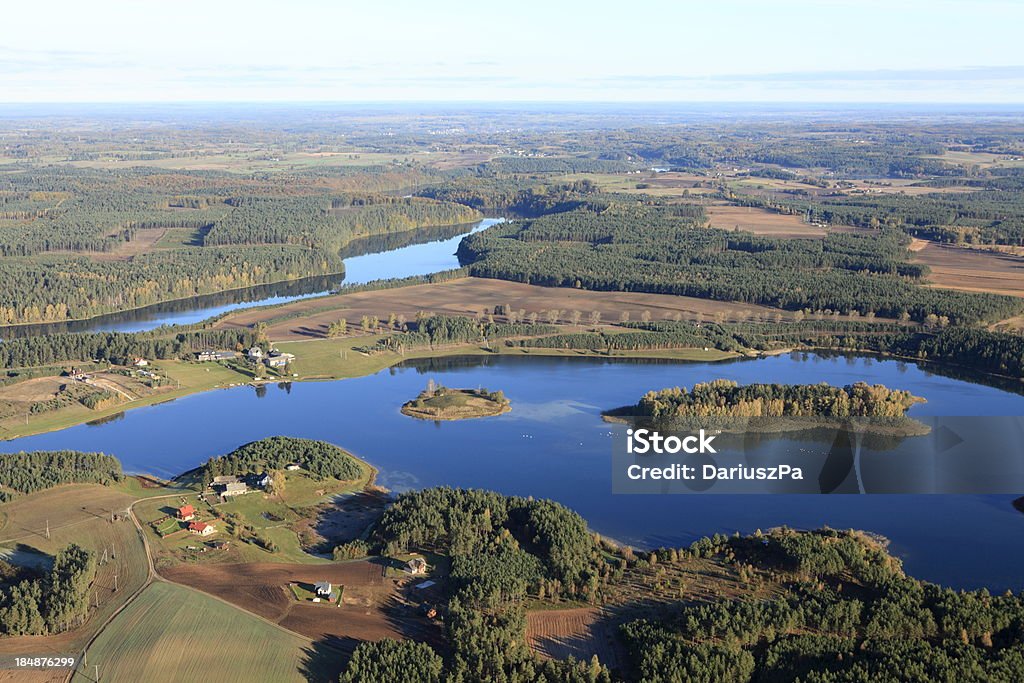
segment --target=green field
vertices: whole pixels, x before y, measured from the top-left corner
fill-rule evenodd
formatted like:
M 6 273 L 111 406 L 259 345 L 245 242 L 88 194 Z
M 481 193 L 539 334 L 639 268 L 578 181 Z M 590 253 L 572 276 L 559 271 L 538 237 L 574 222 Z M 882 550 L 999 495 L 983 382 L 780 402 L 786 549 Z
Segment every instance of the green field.
M 281 473 L 286 477 L 281 495 L 269 495 L 259 491 L 254 491 L 211 506 L 209 502 L 216 497 L 201 496 L 194 490 L 185 491 L 180 498 L 168 498 L 138 502 L 135 511 L 150 542 L 158 568 L 181 561 L 192 562 L 274 562 L 323 563 L 329 560 L 304 551 L 293 525 L 316 513 L 308 508 L 339 494 L 362 490 L 377 475 L 373 467 L 359 460 L 362 475 L 357 481 L 345 482 L 333 479 L 317 480 L 302 471 Z M 196 509 L 197 519 L 213 523 L 218 532 L 204 539 L 188 533 L 176 533 L 182 526 L 173 516 L 175 508 L 185 503 L 192 504 Z M 252 527 L 262 536 L 274 542 L 278 547 L 277 552 L 271 552 L 254 543 L 244 541 L 230 532 L 231 524 L 217 518 L 218 514 L 239 516 L 242 522 Z M 195 550 L 216 541 L 229 542 L 227 551 L 208 551 L 200 553 Z M 151 523 L 165 516 L 171 516 L 155 529 Z
M 326 680 L 338 673 L 329 669 L 332 659 L 316 657 L 311 641 L 280 629 L 243 611 L 193 590 L 163 582 L 157 582 L 149 587 L 104 630 L 88 650 L 88 665 L 80 669 L 71 680 L 80 682 L 93 681 L 97 666 L 100 681 L 164 681 L 168 680 L 223 681 L 289 681 Z

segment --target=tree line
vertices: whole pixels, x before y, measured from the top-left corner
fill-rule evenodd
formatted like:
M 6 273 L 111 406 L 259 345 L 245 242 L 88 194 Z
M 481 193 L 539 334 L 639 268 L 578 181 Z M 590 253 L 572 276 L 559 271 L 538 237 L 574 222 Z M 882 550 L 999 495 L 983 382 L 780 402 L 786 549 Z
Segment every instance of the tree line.
M 103 454 L 63 450 L 24 452 L 0 455 L 0 502 L 5 502 L 19 494 L 25 494 L 68 483 L 88 483 L 111 485 L 124 479 L 121 464 L 115 457 Z
M 174 333 L 163 328 L 151 331 L 134 333 L 107 332 L 89 333 L 61 333 L 39 336 L 18 338 L 0 341 L 0 368 L 28 368 L 68 362 L 107 362 L 120 365 L 126 364 L 133 358 L 162 359 L 187 358 L 204 349 L 213 348 L 244 349 L 256 342 L 255 331 L 249 329 L 229 330 L 204 329 Z
M 204 485 L 209 485 L 217 475 L 241 475 L 269 470 L 281 470 L 291 463 L 299 464 L 309 475 L 316 479 L 332 478 L 344 481 L 357 479 L 363 474 L 359 462 L 345 450 L 328 442 L 281 436 L 274 436 L 243 445 L 226 455 L 211 458 L 199 469 Z
M 569 595 L 593 595 L 605 563 L 599 547 L 580 516 L 555 502 L 506 496 L 492 492 L 442 487 L 401 494 L 383 514 L 370 539 L 387 554 L 415 550 L 432 550 L 452 557 L 452 591 L 445 607 L 445 631 L 452 653 L 438 673 L 436 655 L 410 644 L 359 645 L 343 681 L 409 680 L 408 674 L 396 668 L 408 663 L 430 680 L 440 674 L 442 680 L 565 681 L 569 683 L 605 683 L 611 676 L 601 662 L 543 661 L 536 657 L 525 642 L 525 600 L 528 594 Z M 368 660 L 378 652 L 386 658 L 372 665 Z
M 906 577 L 897 561 L 876 541 L 859 532 L 826 530 L 802 533 L 783 529 L 767 534 L 701 539 L 690 547 L 689 554 L 717 558 L 738 569 L 741 578 L 755 587 L 773 580 L 785 589 L 757 599 L 727 598 L 675 608 L 662 617 L 630 621 L 620 629 L 632 662 L 641 680 L 734 681 L 876 681 L 889 682 L 947 680 L 967 681 L 1018 680 L 1024 673 L 1024 600 L 1018 595 L 991 596 L 987 591 L 956 591 Z
M 330 254 L 338 254 L 351 240 L 374 235 L 402 232 L 424 227 L 469 223 L 481 219 L 479 212 L 464 205 L 414 197 L 402 198 L 383 196 L 369 197 L 360 195 L 340 197 L 275 197 L 251 196 L 230 198 L 227 203 L 234 208 L 224 219 L 216 222 L 204 238 L 204 246 L 282 244 L 298 244 Z
M 907 391 L 891 389 L 882 385 L 870 385 L 860 382 L 842 387 L 834 387 L 826 383 L 812 384 L 769 384 L 761 383 L 741 385 L 734 381 L 721 379 L 693 385 L 690 389 L 677 387 L 647 392 L 634 407 L 634 415 L 660 420 L 691 416 L 764 417 L 798 416 L 817 417 L 902 417 L 911 406 L 924 401 Z
M 1013 297 L 924 287 L 918 281 L 927 271 L 906 261 L 906 236 L 892 232 L 879 236 L 834 235 L 822 240 L 791 240 L 757 237 L 695 226 L 693 216 L 672 216 L 671 209 L 615 202 L 603 212 L 581 209 L 498 226 L 463 238 L 458 254 L 473 276 L 496 278 L 547 286 L 572 287 L 606 291 L 636 291 L 680 295 L 771 306 L 793 311 L 823 312 L 910 319 L 923 322 L 931 316 L 948 320 L 952 325 L 999 321 L 1024 311 L 1024 301 Z
M 89 589 L 95 579 L 97 562 L 94 553 L 75 544 L 70 544 L 55 555 L 52 568 L 38 578 L 27 578 L 11 585 L 0 585 L 0 633 L 7 636 L 26 635 L 45 635 L 69 630 L 83 623 L 88 616 L 89 606 Z

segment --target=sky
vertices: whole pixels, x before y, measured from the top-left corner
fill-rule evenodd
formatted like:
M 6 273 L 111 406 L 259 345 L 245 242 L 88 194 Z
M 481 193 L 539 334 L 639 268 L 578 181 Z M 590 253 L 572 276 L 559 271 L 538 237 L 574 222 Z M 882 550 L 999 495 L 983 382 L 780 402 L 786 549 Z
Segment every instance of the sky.
M 0 102 L 411 101 L 795 102 L 1022 103 L 1024 98 L 1023 0 L 637 0 L 632 1 L 520 0 L 513 2 L 434 0 L 323 1 L 319 0 L 177 0 L 173 2 L 50 0 L 5 4 L 0 35 Z

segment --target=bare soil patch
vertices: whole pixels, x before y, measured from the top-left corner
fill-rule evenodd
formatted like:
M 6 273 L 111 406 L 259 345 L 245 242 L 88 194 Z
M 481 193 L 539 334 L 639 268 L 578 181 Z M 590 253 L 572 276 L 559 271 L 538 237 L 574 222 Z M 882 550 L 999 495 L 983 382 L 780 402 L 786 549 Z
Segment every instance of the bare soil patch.
M 1012 255 L 932 243 L 928 243 L 914 253 L 913 261 L 927 265 L 931 268 L 930 282 L 931 286 L 977 292 L 986 292 L 1016 296 L 1024 296 L 1024 258 Z
M 245 564 L 180 565 L 160 571 L 165 578 L 203 591 L 315 640 L 328 640 L 345 648 L 353 647 L 358 641 L 414 637 L 434 641 L 440 636 L 440 627 L 418 615 L 413 607 L 404 603 L 400 595 L 401 579 L 386 578 L 382 562 L 363 561 L 310 565 L 257 563 Z M 313 583 L 317 581 L 328 581 L 343 588 L 340 605 L 332 606 L 297 603 L 288 593 L 289 582 Z
M 328 553 L 335 546 L 360 538 L 369 526 L 378 518 L 390 499 L 387 493 L 378 488 L 370 488 L 359 492 L 338 496 L 330 502 L 318 505 L 315 513 L 295 523 L 292 528 L 302 541 L 305 547 Z
M 128 260 L 135 256 L 152 251 L 168 231 L 167 227 L 136 229 L 134 239 L 119 244 L 114 250 L 102 252 L 92 251 L 58 251 L 53 253 L 71 253 L 88 257 L 97 261 L 123 261 Z
M 588 661 L 596 654 L 603 664 L 616 669 L 621 664 L 614 631 L 601 609 L 595 608 L 577 608 L 534 611 L 527 613 L 526 639 L 529 645 L 539 656 L 549 659 L 563 660 L 571 656 L 581 661 Z
M 816 238 L 825 236 L 825 229 L 804 223 L 800 216 L 782 214 L 754 207 L 723 205 L 706 207 L 705 211 L 709 217 L 711 226 L 728 230 L 738 229 L 760 235 L 784 238 Z
M 0 388 L 0 400 L 5 400 L 17 402 L 34 402 L 43 401 L 53 398 L 59 393 L 62 386 L 72 381 L 65 377 L 42 377 L 28 380 Z

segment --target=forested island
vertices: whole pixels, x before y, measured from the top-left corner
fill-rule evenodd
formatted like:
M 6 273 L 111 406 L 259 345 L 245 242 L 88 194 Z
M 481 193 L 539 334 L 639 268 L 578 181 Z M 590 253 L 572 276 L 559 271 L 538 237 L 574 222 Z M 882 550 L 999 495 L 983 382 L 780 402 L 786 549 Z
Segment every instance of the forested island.
M 436 384 L 431 380 L 417 398 L 404 404 L 400 410 L 404 414 L 418 419 L 431 420 L 459 420 L 498 415 L 512 410 L 510 402 L 500 390 L 493 392 L 483 388 L 475 389 L 455 389 Z
M 824 427 L 843 427 L 848 420 L 869 432 L 883 432 L 908 436 L 928 433 L 928 427 L 905 416 L 913 405 L 926 401 L 906 391 L 860 382 L 837 388 L 826 383 L 810 384 L 740 384 L 731 380 L 718 379 L 690 387 L 676 387 L 647 392 L 637 404 L 605 411 L 605 420 L 650 423 L 666 429 L 683 429 L 698 425 L 713 425 L 725 432 L 738 431 L 766 432 L 803 430 Z
M 834 387 L 826 383 L 812 384 L 755 384 L 741 385 L 734 381 L 721 379 L 695 385 L 691 388 L 677 387 L 646 393 L 633 409 L 635 415 L 660 419 L 685 416 L 704 417 L 711 416 L 734 417 L 902 417 L 912 406 L 926 401 L 906 391 L 860 382 L 842 387 Z

